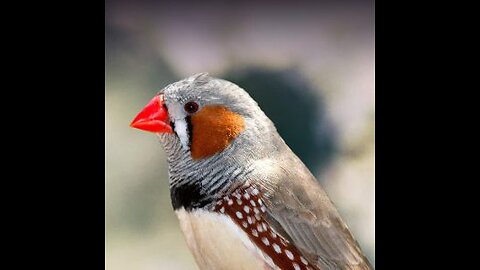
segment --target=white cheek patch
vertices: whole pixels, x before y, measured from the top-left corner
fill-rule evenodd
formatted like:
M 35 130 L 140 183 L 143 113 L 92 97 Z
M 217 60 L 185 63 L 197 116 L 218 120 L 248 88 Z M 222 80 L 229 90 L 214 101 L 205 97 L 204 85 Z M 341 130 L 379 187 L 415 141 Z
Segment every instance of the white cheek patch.
M 175 119 L 174 121 L 175 127 L 175 131 L 177 134 L 184 149 L 187 150 L 189 149 L 189 138 L 187 122 L 186 123 L 185 119 Z

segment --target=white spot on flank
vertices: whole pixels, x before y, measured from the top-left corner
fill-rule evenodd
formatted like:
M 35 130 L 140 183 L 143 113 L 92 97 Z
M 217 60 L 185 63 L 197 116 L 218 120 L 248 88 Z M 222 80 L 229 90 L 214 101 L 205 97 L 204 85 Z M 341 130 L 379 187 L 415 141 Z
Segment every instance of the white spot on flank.
M 229 206 L 233 205 L 233 200 L 229 199 L 228 202 L 228 204 Z
M 236 200 L 236 201 L 238 205 L 242 205 L 242 201 L 239 199 Z
M 255 217 L 259 222 L 261 219 L 260 215 L 255 215 Z
M 243 219 L 243 216 L 241 212 L 237 211 L 236 214 L 236 215 L 239 219 Z
M 245 212 L 246 213 L 248 214 L 250 212 L 250 208 L 249 207 L 245 205 L 243 209 Z
M 260 199 L 257 200 L 260 206 L 264 205 L 263 204 L 262 200 Z
M 293 266 L 295 270 L 300 270 L 300 266 L 296 263 L 294 261 Z
M 275 240 L 277 237 L 277 236 L 275 232 L 271 231 L 271 235 Z
M 223 213 L 225 212 L 225 208 L 223 206 L 220 208 L 220 212 Z
M 285 249 L 285 253 L 290 260 L 293 260 L 294 256 L 293 255 L 289 250 Z
M 220 200 L 216 203 L 218 205 L 222 205 L 223 201 L 221 200 Z
M 261 224 L 257 224 L 257 229 L 259 232 L 263 232 L 263 230 Z
M 259 193 L 258 189 L 254 188 L 252 191 L 253 196 L 254 195 L 258 195 Z
M 256 237 L 258 237 L 258 233 L 254 228 L 252 231 L 252 235 Z
M 242 224 L 243 227 L 245 228 L 249 227 L 248 226 L 247 222 L 243 221 Z
M 263 212 L 266 212 L 266 208 L 263 206 L 259 209 Z
M 246 192 L 245 191 L 244 198 L 248 200 L 249 198 L 250 200 L 250 195 Z
M 253 222 L 253 220 L 251 216 L 247 216 L 247 218 L 248 224 L 252 224 Z
M 279 245 L 275 243 L 272 245 L 276 253 L 280 254 L 281 253 L 281 249 Z
M 261 212 L 258 210 L 259 209 L 255 207 L 253 210 L 255 214 L 259 214 Z
M 265 232 L 266 230 L 267 232 L 268 227 L 267 229 L 267 226 L 265 222 L 262 222 L 262 226 Z
M 300 259 L 303 264 L 308 265 L 308 261 L 306 261 L 306 259 L 302 256 L 300 256 Z
M 250 200 L 251 205 L 254 207 L 256 207 L 256 203 L 252 200 Z
M 270 244 L 268 239 L 266 237 L 262 237 L 262 241 L 266 246 L 270 246 L 268 245 Z

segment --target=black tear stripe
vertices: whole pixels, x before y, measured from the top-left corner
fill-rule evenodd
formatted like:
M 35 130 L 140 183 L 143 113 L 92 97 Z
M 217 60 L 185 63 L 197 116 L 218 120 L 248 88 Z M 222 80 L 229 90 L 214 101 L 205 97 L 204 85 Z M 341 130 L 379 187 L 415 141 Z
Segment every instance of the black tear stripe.
M 191 147 L 193 134 L 193 127 L 191 121 L 191 116 L 187 116 L 185 119 L 187 123 L 187 130 L 189 142 L 189 148 Z

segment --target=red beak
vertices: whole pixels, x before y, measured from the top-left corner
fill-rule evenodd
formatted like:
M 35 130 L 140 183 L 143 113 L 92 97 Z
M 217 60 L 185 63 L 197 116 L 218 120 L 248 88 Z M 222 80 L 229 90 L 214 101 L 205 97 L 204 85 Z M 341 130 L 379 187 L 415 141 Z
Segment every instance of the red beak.
M 130 125 L 131 127 L 150 132 L 157 133 L 172 133 L 172 129 L 169 123 L 168 111 L 164 105 L 163 99 L 163 95 L 157 95 L 151 100 L 135 118 Z

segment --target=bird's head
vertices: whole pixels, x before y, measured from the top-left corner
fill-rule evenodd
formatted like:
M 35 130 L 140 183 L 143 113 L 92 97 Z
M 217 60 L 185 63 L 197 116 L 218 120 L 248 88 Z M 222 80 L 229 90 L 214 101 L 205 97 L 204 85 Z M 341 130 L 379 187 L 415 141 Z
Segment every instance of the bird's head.
M 257 160 L 274 155 L 284 143 L 272 123 L 246 91 L 231 82 L 211 77 L 206 73 L 200 73 L 171 84 L 162 89 L 146 106 L 131 123 L 132 127 L 158 134 L 167 154 L 170 171 L 171 185 L 174 177 L 185 179 L 194 175 L 198 178 L 215 170 L 219 167 L 232 170 L 236 168 L 243 169 L 253 160 Z
M 181 147 L 184 151 L 188 151 L 192 160 L 202 160 L 221 153 L 227 148 L 241 135 L 257 142 L 262 140 L 258 137 L 275 129 L 273 125 L 260 109 L 255 101 L 242 89 L 231 82 L 211 77 L 206 73 L 199 73 L 169 85 L 160 91 L 144 108 L 131 123 L 132 127 L 158 134 L 165 146 Z

